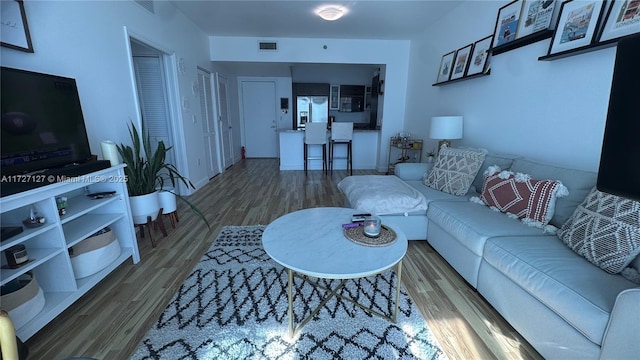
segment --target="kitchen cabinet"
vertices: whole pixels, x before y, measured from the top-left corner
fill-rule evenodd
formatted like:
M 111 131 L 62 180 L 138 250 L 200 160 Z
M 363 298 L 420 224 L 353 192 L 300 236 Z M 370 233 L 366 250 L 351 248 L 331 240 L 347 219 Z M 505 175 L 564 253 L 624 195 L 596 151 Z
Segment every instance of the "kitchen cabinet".
M 18 267 L 8 265 L 3 253 L 0 282 L 3 286 L 26 275 L 32 274 L 43 292 L 44 306 L 34 317 L 27 319 L 14 319 L 21 324 L 16 330 L 17 335 L 25 341 L 57 316 L 129 258 L 138 264 L 140 257 L 128 200 L 123 164 L 78 177 L 69 178 L 65 181 L 0 198 L 0 205 L 2 226 L 22 226 L 22 220 L 29 218 L 32 211 L 45 218 L 45 223 L 36 227 L 24 227 L 22 232 L 3 240 L 0 249 L 4 252 L 15 246 L 26 248 L 29 261 Z M 120 255 L 108 265 L 92 275 L 85 276 L 75 273 L 69 252 L 71 248 L 105 227 L 109 227 L 115 236 L 120 248 Z M 56 203 L 57 197 L 66 197 L 67 206 L 61 216 Z M 111 196 L 95 199 L 86 196 L 87 193 L 114 192 Z
M 330 90 L 329 109 L 332 110 L 339 110 L 340 100 L 340 85 L 332 85 L 330 86 Z
M 340 85 L 340 100 L 339 111 L 344 112 L 360 112 L 364 111 L 365 97 L 365 86 L 361 85 Z

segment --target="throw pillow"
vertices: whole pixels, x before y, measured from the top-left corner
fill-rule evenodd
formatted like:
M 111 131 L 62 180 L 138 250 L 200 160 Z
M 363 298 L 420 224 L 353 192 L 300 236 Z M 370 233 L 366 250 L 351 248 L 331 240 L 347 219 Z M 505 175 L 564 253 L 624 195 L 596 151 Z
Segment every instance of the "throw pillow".
M 482 164 L 486 155 L 486 151 L 480 151 L 468 149 L 463 149 L 443 147 L 440 151 L 437 157 L 436 162 L 424 181 L 425 185 L 440 191 L 446 192 L 454 195 L 461 196 L 465 195 L 468 191 L 471 184 Z
M 621 273 L 629 279 L 629 269 L 636 273 L 635 269 L 627 268 L 640 253 L 640 202 L 635 201 L 599 191 L 594 187 L 584 200 L 576 209 L 567 222 L 563 225 L 558 233 L 559 238 L 574 251 L 602 269 L 612 274 Z
M 568 189 L 558 180 L 540 180 L 532 179 L 530 175 L 508 171 L 501 171 L 498 166 L 492 166 L 487 169 L 483 188 L 480 197 L 483 203 L 504 213 L 511 214 L 529 224 L 542 228 L 547 225 L 553 216 L 554 212 L 556 199 L 568 195 Z

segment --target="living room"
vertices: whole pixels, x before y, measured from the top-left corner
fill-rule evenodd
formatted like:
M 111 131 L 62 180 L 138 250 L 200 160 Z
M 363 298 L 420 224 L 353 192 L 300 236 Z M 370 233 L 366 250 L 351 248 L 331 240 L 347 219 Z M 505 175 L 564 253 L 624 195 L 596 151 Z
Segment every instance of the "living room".
M 191 86 L 198 66 L 228 76 L 232 119 L 238 124 L 233 132 L 235 161 L 239 163 L 243 139 L 239 124 L 237 77 L 242 75 L 235 72 L 223 62 L 375 63 L 386 64 L 383 126 L 381 130 L 377 170 L 386 170 L 388 139 L 399 132 L 408 132 L 427 141 L 426 150 L 435 147 L 437 140 L 429 140 L 428 127 L 430 117 L 440 115 L 464 115 L 464 137 L 454 145 L 486 148 L 493 152 L 515 154 L 581 170 L 597 171 L 605 123 L 616 48 L 609 48 L 550 62 L 537 61 L 549 48 L 549 39 L 492 57 L 490 76 L 437 87 L 433 86 L 442 55 L 467 45 L 492 33 L 498 9 L 506 4 L 501 1 L 460 1 L 437 21 L 426 25 L 424 30 L 410 39 L 392 40 L 274 38 L 282 48 L 296 48 L 295 56 L 285 51 L 269 55 L 247 55 L 258 40 L 265 40 L 259 35 L 241 37 L 206 34 L 169 2 L 156 2 L 156 14 L 151 14 L 133 2 L 27 2 L 25 6 L 34 50 L 32 54 L 4 48 L 0 52 L 2 66 L 73 77 L 77 80 L 91 147 L 94 153 L 100 154 L 100 142 L 106 139 L 125 143 L 129 136 L 125 125 L 131 120 L 139 118 L 131 77 L 127 47 L 129 35 L 174 55 L 176 62 L 181 58 L 187 70 L 184 76 L 177 76 L 178 98 L 186 97 L 196 105 Z M 198 108 L 192 105 L 190 110 L 182 109 L 180 140 L 188 156 L 181 169 L 193 182 L 204 186 L 208 180 L 205 169 L 196 160 L 205 151 L 200 142 L 189 140 L 201 138 L 201 125 L 189 121 Z M 321 47 L 328 44 L 328 51 Z

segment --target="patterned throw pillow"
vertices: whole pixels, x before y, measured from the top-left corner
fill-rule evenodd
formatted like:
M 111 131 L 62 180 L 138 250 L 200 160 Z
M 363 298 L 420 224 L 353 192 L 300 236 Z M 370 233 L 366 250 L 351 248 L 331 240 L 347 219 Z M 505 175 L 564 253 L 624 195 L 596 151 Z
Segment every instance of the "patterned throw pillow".
M 468 191 L 473 181 L 485 158 L 486 152 L 477 150 L 443 147 L 440 151 L 433 167 L 424 181 L 425 185 L 440 191 L 446 192 L 454 195 L 461 196 L 465 195 Z
M 626 268 L 640 253 L 640 202 L 601 192 L 594 187 L 582 203 L 576 209 L 571 217 L 558 232 L 558 237 L 574 251 L 602 269 L 613 274 L 622 272 L 623 276 L 628 278 L 623 270 L 631 270 Z
M 483 203 L 504 213 L 512 214 L 526 222 L 539 227 L 546 226 L 553 216 L 554 212 L 556 199 L 568 195 L 568 189 L 558 180 L 533 180 L 530 175 L 508 171 L 500 171 L 500 167 L 492 166 L 486 170 L 484 184 L 480 198 Z

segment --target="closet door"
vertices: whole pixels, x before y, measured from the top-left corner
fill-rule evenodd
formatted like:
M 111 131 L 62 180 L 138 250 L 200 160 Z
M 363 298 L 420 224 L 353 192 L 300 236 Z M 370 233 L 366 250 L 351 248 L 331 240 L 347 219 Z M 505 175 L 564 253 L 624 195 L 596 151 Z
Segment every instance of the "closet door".
M 162 59 L 158 56 L 134 56 L 133 59 L 141 111 L 142 119 L 144 125 L 150 136 L 152 143 L 163 141 L 166 147 L 173 146 L 172 136 L 169 131 L 170 125 L 169 109 L 165 85 L 166 83 L 163 71 Z M 168 152 L 166 161 L 175 165 L 174 150 Z

